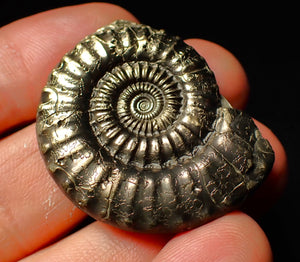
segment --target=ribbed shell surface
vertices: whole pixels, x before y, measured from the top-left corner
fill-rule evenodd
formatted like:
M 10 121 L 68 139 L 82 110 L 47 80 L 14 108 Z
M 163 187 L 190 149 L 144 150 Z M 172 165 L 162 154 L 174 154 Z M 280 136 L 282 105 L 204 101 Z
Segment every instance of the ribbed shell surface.
M 251 118 L 242 112 L 232 108 L 229 104 L 219 93 L 215 78 L 205 61 L 193 48 L 187 45 L 178 37 L 170 36 L 163 30 L 157 30 L 148 26 L 120 20 L 100 29 L 80 42 L 75 48 L 64 56 L 58 66 L 53 70 L 43 91 L 37 115 L 37 134 L 39 145 L 47 166 L 56 182 L 76 205 L 96 219 L 107 222 L 124 229 L 154 233 L 159 232 L 177 232 L 196 227 L 241 205 L 244 200 L 263 180 L 271 169 L 274 158 L 273 152 L 269 144 L 261 135 Z

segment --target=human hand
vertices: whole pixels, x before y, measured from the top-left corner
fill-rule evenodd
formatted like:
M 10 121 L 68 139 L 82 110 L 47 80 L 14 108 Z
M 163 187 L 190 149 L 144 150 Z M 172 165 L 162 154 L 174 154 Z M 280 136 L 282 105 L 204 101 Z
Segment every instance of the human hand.
M 58 188 L 47 171 L 38 149 L 35 133 L 35 125 L 32 124 L 3 138 L 0 143 L 0 261 L 12 261 L 23 258 L 27 261 L 196 261 L 271 261 L 272 255 L 268 240 L 260 227 L 251 217 L 239 211 L 233 212 L 200 227 L 174 236 L 154 235 L 126 232 L 100 222 L 94 222 L 77 231 L 73 229 L 87 216 L 72 204 Z M 107 4 L 97 3 L 63 8 L 46 12 L 20 20 L 1 28 L 0 33 L 0 111 L 0 134 L 17 125 L 34 120 L 42 89 L 52 68 L 57 64 L 61 57 L 85 36 L 117 19 L 137 21 L 131 14 L 121 8 Z M 245 105 L 249 89 L 245 72 L 234 56 L 218 45 L 199 39 L 191 39 L 185 41 L 194 47 L 206 60 L 215 73 L 221 92 L 234 107 L 241 108 Z M 284 149 L 271 131 L 261 124 L 257 123 L 262 133 L 270 142 L 275 152 L 275 162 L 271 174 L 254 197 L 260 208 L 265 209 L 280 193 L 284 187 L 287 164 Z M 72 234 L 64 235 L 72 229 Z

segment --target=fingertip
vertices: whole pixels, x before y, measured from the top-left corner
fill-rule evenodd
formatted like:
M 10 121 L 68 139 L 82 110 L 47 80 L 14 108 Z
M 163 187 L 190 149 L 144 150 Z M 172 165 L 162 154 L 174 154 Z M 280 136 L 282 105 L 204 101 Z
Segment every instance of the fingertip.
M 265 181 L 268 183 L 268 182 L 272 184 L 273 191 L 277 196 L 279 192 L 282 192 L 285 187 L 287 182 L 288 168 L 288 161 L 286 153 L 284 148 L 281 142 L 271 130 L 263 124 L 259 122 L 256 120 L 254 120 L 262 135 L 264 137 L 268 140 L 272 147 L 275 155 L 275 158 L 272 170 L 268 178 L 269 181 Z
M 221 46 L 215 43 L 206 40 L 200 39 L 187 39 L 186 43 L 194 47 L 197 52 L 206 59 L 209 66 L 215 74 L 216 79 L 219 86 L 220 92 L 231 104 L 235 108 L 239 109 L 244 108 L 247 102 L 249 93 L 249 86 L 247 77 L 245 72 L 242 66 L 236 57 L 230 52 Z
M 272 261 L 272 254 L 269 242 L 265 234 L 256 222 L 244 213 L 238 212 L 233 212 L 193 230 L 183 233 L 174 238 L 163 248 L 154 261 L 199 261 L 200 257 L 202 261 L 237 261 L 241 262 L 252 261 Z
M 247 202 L 246 207 L 247 213 L 251 213 L 251 215 L 259 216 L 266 212 L 277 201 L 284 191 L 286 187 L 288 179 L 288 161 L 286 153 L 284 148 L 280 141 L 272 131 L 267 127 L 265 125 L 254 119 L 255 123 L 259 129 L 263 137 L 268 140 L 274 152 L 275 157 L 273 166 L 271 171 L 262 185 Z

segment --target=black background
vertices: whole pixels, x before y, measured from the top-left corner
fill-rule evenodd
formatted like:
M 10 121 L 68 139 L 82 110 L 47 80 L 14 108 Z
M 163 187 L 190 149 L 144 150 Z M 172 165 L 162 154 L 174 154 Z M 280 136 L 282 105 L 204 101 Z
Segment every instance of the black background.
M 246 112 L 271 128 L 281 141 L 286 149 L 289 161 L 289 180 L 287 189 L 282 197 L 258 222 L 264 230 L 269 238 L 273 251 L 275 261 L 300 261 L 298 248 L 299 242 L 299 230 L 298 221 L 300 221 L 298 195 L 299 179 L 296 165 L 300 164 L 298 151 L 299 143 L 296 136 L 299 132 L 299 80 L 299 53 L 297 41 L 299 32 L 298 8 L 287 1 L 273 1 L 268 6 L 266 2 L 242 1 L 236 5 L 225 3 L 221 4 L 216 1 L 205 2 L 188 0 L 182 1 L 108 1 L 122 6 L 132 12 L 141 22 L 157 28 L 163 28 L 173 34 L 186 38 L 202 38 L 213 41 L 223 46 L 233 53 L 241 62 L 247 73 L 251 88 L 250 99 Z M 47 0 L 41 1 L 32 0 L 22 1 L 0 1 L 0 25 L 4 25 L 17 19 L 46 10 L 58 7 L 83 3 L 88 1 Z

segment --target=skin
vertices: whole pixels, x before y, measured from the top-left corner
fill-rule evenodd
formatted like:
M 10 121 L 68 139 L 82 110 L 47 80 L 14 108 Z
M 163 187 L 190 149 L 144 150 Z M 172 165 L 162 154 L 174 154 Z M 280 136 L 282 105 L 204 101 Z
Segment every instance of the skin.
M 137 20 L 132 14 L 119 7 L 102 3 L 93 3 L 52 10 L 19 20 L 0 29 L 0 137 L 0 182 L 0 252 L 2 261 L 14 261 L 22 258 L 26 261 L 187 261 L 256 261 L 272 261 L 272 253 L 267 237 L 257 223 L 248 215 L 239 211 L 233 212 L 200 227 L 174 236 L 167 235 L 148 235 L 123 231 L 99 222 L 93 222 L 79 230 L 73 229 L 87 217 L 83 212 L 76 208 L 62 193 L 47 172 L 37 146 L 34 123 L 14 132 L 12 128 L 22 124 L 34 121 L 41 91 L 51 70 L 65 53 L 71 49 L 85 36 L 117 19 Z M 201 39 L 190 39 L 185 41 L 191 45 L 205 58 L 214 72 L 222 94 L 229 100 L 234 107 L 241 108 L 245 105 L 249 91 L 247 77 L 241 65 L 231 53 L 216 44 Z M 249 201 L 247 207 L 255 206 L 257 210 L 266 210 L 280 195 L 286 183 L 287 165 L 285 152 L 279 141 L 271 131 L 261 123 L 256 122 L 262 133 L 270 142 L 275 152 L 275 162 L 271 173 L 263 185 Z

